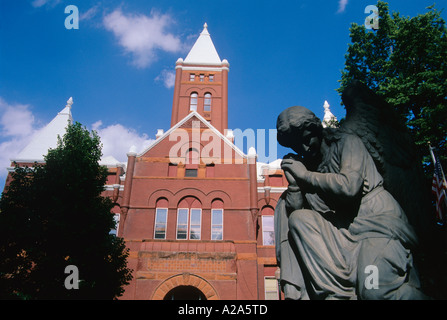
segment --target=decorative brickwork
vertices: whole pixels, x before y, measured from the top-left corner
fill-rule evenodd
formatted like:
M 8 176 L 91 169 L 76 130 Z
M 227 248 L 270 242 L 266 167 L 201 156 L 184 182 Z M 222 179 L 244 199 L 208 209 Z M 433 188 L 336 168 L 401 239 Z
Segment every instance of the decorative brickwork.
M 202 258 L 198 256 L 205 254 L 193 253 L 176 253 L 168 255 L 170 257 L 154 259 L 149 259 L 148 262 L 147 269 L 153 271 L 159 271 L 182 270 L 192 272 L 202 272 L 222 273 L 227 272 L 227 261 L 223 260 L 216 260 L 211 258 Z
M 200 290 L 205 296 L 207 300 L 218 300 L 219 298 L 216 290 L 204 279 L 196 275 L 188 273 L 178 274 L 167 279 L 157 287 L 152 297 L 152 300 L 163 300 L 167 293 L 174 288 L 180 286 L 192 286 Z

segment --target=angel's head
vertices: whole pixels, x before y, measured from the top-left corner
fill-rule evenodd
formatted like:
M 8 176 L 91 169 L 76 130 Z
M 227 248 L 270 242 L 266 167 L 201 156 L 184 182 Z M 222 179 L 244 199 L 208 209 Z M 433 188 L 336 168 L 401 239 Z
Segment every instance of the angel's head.
M 280 145 L 290 148 L 306 160 L 312 160 L 320 156 L 323 133 L 323 128 L 320 119 L 316 117 L 314 113 L 305 107 L 295 106 L 285 110 L 278 116 L 277 123 L 277 139 Z

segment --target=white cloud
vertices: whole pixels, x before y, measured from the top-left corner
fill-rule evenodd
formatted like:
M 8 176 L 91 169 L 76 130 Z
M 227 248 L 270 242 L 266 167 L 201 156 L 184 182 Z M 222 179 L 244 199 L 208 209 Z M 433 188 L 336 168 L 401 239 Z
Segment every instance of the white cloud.
M 178 52 L 183 48 L 180 39 L 176 36 L 166 31 L 172 20 L 169 15 L 164 15 L 153 12 L 148 16 L 141 14 L 124 14 L 121 9 L 117 9 L 104 17 L 103 22 L 105 28 L 109 31 L 113 32 L 118 39 L 120 45 L 124 48 L 126 52 L 132 55 L 134 65 L 140 68 L 148 67 L 156 58 L 156 51 L 160 50 L 168 52 Z
M 170 88 L 174 87 L 175 83 L 175 72 L 167 70 L 163 70 L 160 75 L 158 75 L 155 79 L 155 81 L 162 81 L 165 87 L 169 89 Z
M 6 178 L 7 174 L 6 168 L 10 166 L 12 157 L 13 159 L 27 144 L 30 140 L 33 134 L 38 130 L 37 123 L 31 111 L 29 105 L 17 104 L 10 104 L 0 97 L 0 131 L 1 135 L 0 142 L 0 182 L 1 180 L 0 191 L 3 187 L 3 182 L 2 180 Z
M 6 136 L 13 136 L 20 137 L 27 136 L 33 133 L 34 117 L 29 109 L 29 105 L 22 105 L 18 104 L 14 105 L 8 105 L 5 101 L 0 98 L 0 102 L 1 118 L 0 116 L 1 133 Z
M 344 12 L 348 3 L 348 0 L 339 0 L 339 7 L 337 13 L 341 13 Z
M 54 7 L 56 5 L 62 1 L 60 0 L 33 0 L 31 4 L 34 7 L 38 8 L 48 4 L 49 5 Z
M 133 129 L 127 128 L 120 124 L 116 124 L 103 127 L 102 121 L 97 121 L 92 125 L 92 129 L 96 131 L 100 137 L 103 145 L 103 157 L 112 156 L 121 162 L 127 162 L 127 154 L 132 146 L 136 146 L 138 152 L 140 152 L 151 145 L 155 140 L 148 138 L 147 134 L 139 134 Z
M 97 4 L 85 12 L 80 14 L 79 19 L 80 21 L 85 20 L 89 20 L 93 18 L 98 12 L 99 4 Z

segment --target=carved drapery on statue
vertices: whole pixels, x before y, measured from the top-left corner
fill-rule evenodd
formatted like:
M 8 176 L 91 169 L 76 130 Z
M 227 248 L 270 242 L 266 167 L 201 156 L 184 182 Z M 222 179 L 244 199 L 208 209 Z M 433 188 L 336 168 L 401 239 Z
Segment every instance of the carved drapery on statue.
M 417 245 L 417 235 L 409 221 L 417 221 L 422 209 L 416 206 L 402 208 L 398 201 L 405 201 L 405 196 L 417 203 L 418 191 L 414 185 L 404 189 L 405 181 L 418 182 L 420 174 L 418 161 L 407 133 L 399 124 L 391 108 L 360 83 L 356 82 L 347 88 L 342 97 L 347 111 L 347 116 L 340 129 L 322 128 L 320 120 L 308 109 L 301 107 L 290 107 L 280 114 L 277 123 L 278 143 L 296 152 L 284 157 L 282 164 L 289 186 L 280 199 L 275 210 L 276 251 L 278 263 L 281 269 L 281 285 L 287 299 L 422 299 L 426 296 L 421 291 L 418 277 L 413 261 L 412 249 Z M 367 283 L 370 269 L 377 272 L 376 284 Z

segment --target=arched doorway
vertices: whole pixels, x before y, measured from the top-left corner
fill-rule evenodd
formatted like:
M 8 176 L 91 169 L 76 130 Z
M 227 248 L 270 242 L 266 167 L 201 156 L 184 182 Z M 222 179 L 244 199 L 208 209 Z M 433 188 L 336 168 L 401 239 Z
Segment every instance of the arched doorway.
M 206 298 L 202 291 L 201 291 L 197 288 L 193 286 L 178 286 L 169 291 L 166 295 L 163 300 L 206 300 Z
M 172 298 L 172 292 L 174 295 L 173 299 L 181 299 L 177 297 L 179 297 L 185 293 L 190 293 L 194 294 L 196 300 L 200 297 L 204 300 L 217 300 L 219 299 L 218 295 L 216 291 L 210 283 L 203 278 L 193 274 L 185 273 L 181 274 L 170 277 L 164 281 L 156 288 L 154 293 L 152 297 L 153 300 L 168 300 Z M 187 299 L 191 300 L 190 296 Z M 195 288 L 198 291 L 194 291 Z M 203 296 L 199 295 L 202 294 Z

